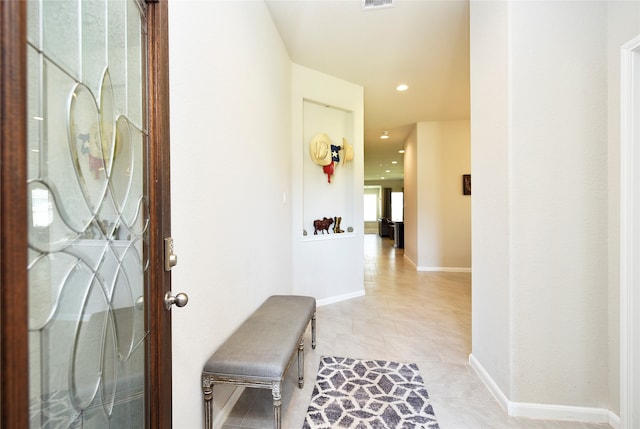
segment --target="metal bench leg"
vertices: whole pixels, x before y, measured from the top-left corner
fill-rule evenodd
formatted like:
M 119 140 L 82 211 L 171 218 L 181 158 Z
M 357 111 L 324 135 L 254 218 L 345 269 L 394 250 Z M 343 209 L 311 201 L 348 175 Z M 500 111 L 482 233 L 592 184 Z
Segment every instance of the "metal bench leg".
M 202 375 L 202 384 L 204 404 L 204 429 L 213 429 L 213 393 L 212 395 L 213 384 L 208 376 Z
M 272 384 L 272 391 L 274 410 L 274 429 L 281 429 L 281 386 L 279 382 L 277 382 Z
M 304 384 L 304 335 L 300 339 L 298 349 L 298 383 L 300 388 L 303 388 Z
M 312 348 L 315 349 L 316 347 L 316 314 L 314 311 L 311 322 L 312 338 Z

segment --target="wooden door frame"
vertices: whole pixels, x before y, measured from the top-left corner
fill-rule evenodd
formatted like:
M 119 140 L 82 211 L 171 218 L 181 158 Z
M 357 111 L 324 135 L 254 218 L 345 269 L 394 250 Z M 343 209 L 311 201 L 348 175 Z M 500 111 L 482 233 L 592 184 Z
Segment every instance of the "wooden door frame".
M 150 182 L 149 191 L 151 218 L 156 220 L 150 232 L 150 251 L 150 263 L 157 268 L 150 270 L 150 289 L 159 293 L 150 293 L 151 301 L 149 305 L 153 316 L 148 319 L 151 334 L 147 347 L 155 352 L 150 353 L 146 390 L 149 398 L 146 402 L 149 419 L 148 428 L 169 429 L 172 424 L 172 375 L 171 312 L 166 310 L 164 300 L 164 293 L 171 290 L 171 273 L 164 270 L 164 237 L 171 237 L 170 182 L 169 87 L 168 10 L 168 0 L 161 0 L 148 3 L 148 54 L 149 116 L 150 152 L 149 156 Z
M 29 427 L 28 352 L 27 199 L 27 85 L 26 36 L 27 16 L 26 1 L 0 0 L 0 235 L 0 341 L 0 426 L 4 429 L 24 429 Z M 148 2 L 148 57 L 150 161 L 149 166 L 150 234 L 150 292 L 147 304 L 152 314 L 147 321 L 151 333 L 147 345 L 149 358 L 147 368 L 147 428 L 169 429 L 172 424 L 171 395 L 171 325 L 170 312 L 165 310 L 163 297 L 165 292 L 171 289 L 171 274 L 163 270 L 164 263 L 163 238 L 171 235 L 170 220 L 168 28 L 168 0 Z
M 26 2 L 6 0 L 0 0 L 0 238 L 0 319 L 0 414 L 0 427 L 10 429 L 28 428 L 28 404 L 27 279 L 27 224 L 26 183 L 27 177 L 26 146 Z

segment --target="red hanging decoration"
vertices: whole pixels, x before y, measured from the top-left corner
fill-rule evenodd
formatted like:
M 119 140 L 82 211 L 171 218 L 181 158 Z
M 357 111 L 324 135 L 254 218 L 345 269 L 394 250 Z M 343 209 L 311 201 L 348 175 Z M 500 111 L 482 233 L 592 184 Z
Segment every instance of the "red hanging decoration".
M 323 170 L 326 175 L 327 173 L 328 183 L 331 183 L 331 175 L 335 174 L 334 173 L 334 163 L 332 160 L 331 163 L 327 165 L 323 166 Z

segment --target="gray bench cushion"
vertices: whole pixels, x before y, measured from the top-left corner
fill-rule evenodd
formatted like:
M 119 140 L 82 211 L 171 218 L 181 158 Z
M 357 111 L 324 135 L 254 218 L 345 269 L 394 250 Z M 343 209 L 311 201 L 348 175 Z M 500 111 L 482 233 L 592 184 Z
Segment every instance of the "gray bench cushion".
M 267 299 L 219 348 L 206 363 L 203 370 L 204 374 L 235 378 L 248 378 L 267 381 L 274 381 L 281 380 L 291 358 L 292 352 L 298 348 L 298 343 L 316 309 L 315 299 L 307 296 L 277 295 Z

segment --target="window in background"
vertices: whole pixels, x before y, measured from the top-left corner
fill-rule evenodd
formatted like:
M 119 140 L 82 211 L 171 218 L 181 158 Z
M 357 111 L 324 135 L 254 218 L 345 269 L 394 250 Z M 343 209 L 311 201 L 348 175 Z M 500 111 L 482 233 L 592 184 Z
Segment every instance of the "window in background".
M 377 221 L 378 215 L 377 217 L 378 211 L 378 196 L 375 194 L 364 193 L 364 221 Z
M 399 221 L 403 221 L 403 215 L 404 215 L 403 211 L 404 207 L 403 196 L 403 192 L 391 192 L 391 217 L 393 222 Z

